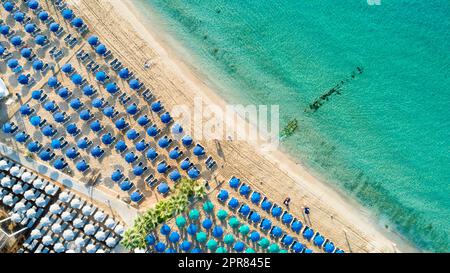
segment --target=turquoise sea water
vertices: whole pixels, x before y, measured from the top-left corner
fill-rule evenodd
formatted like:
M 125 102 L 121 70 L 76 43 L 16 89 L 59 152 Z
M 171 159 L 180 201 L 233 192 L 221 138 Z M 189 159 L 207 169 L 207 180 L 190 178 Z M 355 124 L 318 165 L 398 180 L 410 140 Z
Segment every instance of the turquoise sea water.
M 164 22 L 166 28 L 194 55 L 197 69 L 205 72 L 211 80 L 229 87 L 221 89 L 221 95 L 231 103 L 279 104 L 283 125 L 293 118 L 298 118 L 300 127 L 297 133 L 283 142 L 283 147 L 295 157 L 369 208 L 381 221 L 402 234 L 421 249 L 428 251 L 450 251 L 450 9 L 449 0 L 381 0 L 380 6 L 369 6 L 365 0 L 336 1 L 332 0 L 313 1 L 301 0 L 270 1 L 264 0 L 136 0 L 143 12 L 150 6 Z M 333 96 L 316 112 L 304 111 L 313 100 L 351 74 L 357 66 L 364 68 L 364 73 L 343 86 L 340 95 Z

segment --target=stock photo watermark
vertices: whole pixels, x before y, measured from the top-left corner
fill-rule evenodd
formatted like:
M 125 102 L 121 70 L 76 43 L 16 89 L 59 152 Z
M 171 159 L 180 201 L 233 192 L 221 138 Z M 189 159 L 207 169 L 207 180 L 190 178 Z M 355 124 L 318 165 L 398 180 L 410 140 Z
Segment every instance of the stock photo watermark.
M 367 0 L 367 4 L 371 6 L 376 6 L 381 5 L 381 0 Z

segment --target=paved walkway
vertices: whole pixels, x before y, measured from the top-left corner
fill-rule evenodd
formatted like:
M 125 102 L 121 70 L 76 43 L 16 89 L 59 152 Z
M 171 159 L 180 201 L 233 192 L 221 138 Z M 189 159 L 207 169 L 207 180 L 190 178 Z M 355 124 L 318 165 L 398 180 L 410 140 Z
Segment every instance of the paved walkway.
M 0 142 L 0 154 L 7 157 L 38 173 L 60 183 L 66 187 L 72 190 L 88 196 L 98 202 L 105 204 L 111 208 L 114 212 L 118 214 L 127 226 L 132 226 L 134 220 L 138 214 L 137 210 L 124 202 L 96 188 L 86 186 L 85 184 L 73 179 L 69 176 L 57 170 L 50 166 L 42 164 L 32 159 L 23 156 L 6 145 Z

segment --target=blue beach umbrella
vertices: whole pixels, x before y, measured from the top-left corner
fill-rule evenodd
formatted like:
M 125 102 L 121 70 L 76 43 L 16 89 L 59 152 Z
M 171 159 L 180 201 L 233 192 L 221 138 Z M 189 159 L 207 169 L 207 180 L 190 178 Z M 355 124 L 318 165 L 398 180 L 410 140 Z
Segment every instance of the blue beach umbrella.
M 119 73 L 119 77 L 123 79 L 127 79 L 130 75 L 128 68 L 124 68 L 120 70 Z
M 42 119 L 41 118 L 40 116 L 36 115 L 31 117 L 30 116 L 29 122 L 30 120 L 31 125 L 35 126 L 35 127 L 39 125 L 40 124 Z
M 22 115 L 29 115 L 32 111 L 29 105 L 30 104 L 25 104 L 21 106 L 19 110 Z
M 120 181 L 123 177 L 123 173 L 119 170 L 115 170 L 111 175 L 111 177 L 112 181 L 116 182 Z
M 186 170 L 190 168 L 191 164 L 188 158 L 187 158 L 180 163 L 180 167 L 182 170 Z
M 4 9 L 8 12 L 11 12 L 14 8 L 14 4 L 9 1 L 5 2 L 3 5 Z
M 180 248 L 181 250 L 186 252 L 190 250 L 191 246 L 191 243 L 187 241 L 183 241 L 180 246 Z
M 234 177 L 230 179 L 229 184 L 231 188 L 236 188 L 234 189 L 238 188 L 239 184 L 240 184 L 240 180 L 238 178 Z
M 36 30 L 36 26 L 34 24 L 30 23 L 29 23 L 27 24 L 26 24 L 24 28 L 27 33 L 32 33 Z
M 181 177 L 181 175 L 177 169 L 174 169 L 171 173 L 170 171 L 169 178 L 173 181 L 178 181 Z
M 64 161 L 64 159 L 60 158 L 56 160 L 53 165 L 57 170 L 59 170 L 63 169 L 66 165 Z
M 39 2 L 36 0 L 30 0 L 28 3 L 28 7 L 33 10 L 36 10 L 39 6 Z
M 169 141 L 167 137 L 165 137 L 161 138 L 158 142 L 158 144 L 161 148 L 165 148 L 169 146 Z
M 44 11 L 41 11 L 38 15 L 38 16 L 41 21 L 45 21 L 47 20 L 49 16 L 48 12 Z
M 114 112 L 114 107 L 107 107 L 103 109 L 103 114 L 107 117 L 112 117 Z
M 44 65 L 43 61 L 38 59 L 39 60 L 36 60 L 34 61 L 32 67 L 33 65 L 34 70 L 38 71 L 43 70 L 41 69 L 45 66 Z
M 135 115 L 139 110 L 136 104 L 134 103 L 130 105 L 126 108 L 126 112 L 131 115 Z
M 51 125 L 45 125 L 47 126 L 43 127 L 42 132 L 44 136 L 50 137 L 56 134 L 56 129 L 55 131 Z
M 157 157 L 158 154 L 157 153 L 155 149 L 154 148 L 150 148 L 147 152 L 148 153 L 146 155 L 148 159 L 153 160 Z
M 130 79 L 129 85 L 131 89 L 135 90 L 139 89 L 140 84 L 138 80 L 134 79 L 132 79 L 131 81 Z
M 50 112 L 55 110 L 56 109 L 56 105 L 54 101 L 48 101 L 44 104 L 44 108 L 45 110 Z
M 68 89 L 69 88 L 61 87 L 57 92 L 57 93 L 61 98 L 65 99 L 69 97 L 70 93 Z M 72 101 L 71 104 L 72 108 L 76 110 L 80 108 L 81 106 L 82 105 L 80 100 L 79 99 L 75 99 L 72 104 Z
M 157 102 L 153 102 L 151 105 L 151 107 L 152 111 L 157 113 L 158 112 L 162 110 L 162 105 L 160 101 L 155 101 Z
M 292 214 L 288 213 L 285 213 L 282 217 L 282 222 L 285 224 L 289 224 L 293 219 L 293 218 Z
M 144 151 L 147 147 L 147 145 L 144 140 L 142 140 L 138 142 L 135 146 L 136 150 L 140 152 Z
M 18 22 L 23 22 L 25 15 L 24 13 L 20 11 L 16 11 L 13 16 L 14 20 Z
M 19 63 L 17 59 L 10 59 L 9 61 L 8 59 L 7 66 L 11 69 L 12 69 L 16 68 L 19 64 Z
M 29 58 L 31 56 L 32 52 L 30 48 L 23 48 L 21 51 L 21 56 L 24 58 Z
M 263 219 L 260 225 L 260 227 L 264 230 L 269 230 L 271 228 L 272 224 L 270 220 L 268 219 Z
M 169 112 L 164 113 L 162 116 L 161 114 L 161 119 L 162 123 L 166 124 L 171 122 L 172 121 L 172 117 L 170 116 Z
M 177 159 L 181 156 L 181 152 L 177 149 L 174 149 L 170 151 L 169 154 L 169 158 L 176 160 Z
M 137 191 L 135 192 L 133 192 L 130 196 L 131 201 L 135 202 L 133 203 L 137 203 L 139 202 L 143 199 L 143 195 L 141 194 Z
M 10 30 L 10 26 L 8 25 L 1 25 L 0 28 L 0 32 L 1 34 L 6 36 L 7 35 L 9 34 Z
M 164 162 L 162 162 L 158 164 L 157 169 L 158 173 L 165 173 L 168 169 L 168 167 L 166 163 Z
M 259 203 L 261 199 L 261 194 L 257 192 L 253 192 L 251 196 L 251 202 L 255 204 L 259 204 Z
M 292 250 L 296 253 L 300 253 L 304 248 L 304 245 L 298 242 L 295 242 L 292 246 Z
M 51 159 L 51 155 L 49 151 L 45 150 L 39 153 L 39 155 L 40 159 L 44 161 L 49 161 Z
M 314 235 L 314 231 L 310 228 L 305 228 L 305 230 L 303 232 L 303 237 L 309 241 Z
M 84 23 L 82 19 L 78 17 L 76 18 L 74 18 L 71 22 L 71 23 L 75 28 L 79 28 L 79 27 L 83 26 Z
M 110 134 L 112 133 L 106 133 L 108 134 L 104 134 L 101 139 L 103 144 L 108 145 L 110 145 L 114 140 L 112 135 Z
M 86 85 L 82 88 L 84 89 L 82 90 L 84 95 L 86 96 L 90 96 L 94 94 L 94 88 L 93 90 L 92 86 L 88 85 Z
M 116 128 L 120 130 L 123 130 L 127 125 L 127 124 L 124 118 L 119 118 L 121 119 L 118 119 L 115 123 Z
M 69 104 L 71 108 L 75 109 L 73 110 L 78 110 L 82 105 L 82 103 L 79 98 L 75 98 L 71 100 Z
M 68 73 L 69 73 L 73 71 L 73 68 L 71 64 L 69 63 L 65 64 L 64 64 L 61 69 L 63 72 L 67 74 Z
M 12 37 L 10 41 L 12 45 L 17 47 L 18 46 L 22 44 L 22 38 L 19 36 L 15 36 L 13 37 Z
M 228 191 L 227 191 L 223 189 L 219 192 L 218 197 L 218 198 L 221 202 L 225 202 L 229 197 L 229 195 Z
M 160 233 L 165 236 L 168 236 L 170 234 L 171 230 L 171 229 L 167 224 L 163 224 L 160 229 Z
M 37 152 L 40 148 L 40 145 L 38 141 L 34 141 L 36 142 L 30 142 L 27 146 L 28 151 L 32 152 L 33 153 Z
M 121 140 L 117 142 L 115 146 L 116 151 L 118 151 L 120 153 L 126 150 L 127 148 L 127 147 L 126 143 L 122 140 Z
M 187 230 L 188 234 L 193 236 L 197 233 L 198 229 L 197 225 L 192 223 L 188 226 Z
M 324 247 L 324 251 L 328 253 L 332 253 L 335 249 L 335 247 L 333 243 L 331 242 L 327 242 Z
M 15 140 L 20 143 L 22 143 L 27 142 L 25 141 L 29 138 L 28 137 L 24 132 L 21 132 L 15 135 Z
M 292 236 L 288 235 L 287 235 L 282 239 L 282 243 L 287 246 L 289 246 L 293 243 L 294 239 Z
M 74 15 L 72 10 L 70 9 L 65 9 L 61 12 L 64 19 L 69 20 L 73 18 L 73 14 Z
M 245 244 L 243 242 L 239 241 L 237 242 L 236 242 L 233 248 L 236 252 L 240 253 L 241 252 L 245 249 Z
M 169 241 L 172 243 L 176 243 L 180 240 L 180 236 L 178 232 L 174 231 L 175 232 L 170 233 L 169 237 Z
M 4 124 L 3 123 L 2 130 L 5 134 L 8 134 L 12 132 L 13 130 L 13 125 L 11 123 L 8 122 Z
M 67 133 L 69 133 L 71 135 L 75 135 L 78 131 L 79 130 L 76 125 L 77 124 L 71 123 L 73 124 L 69 124 L 66 129 Z
M 277 207 L 272 208 L 271 214 L 273 215 L 271 216 L 278 217 L 282 214 L 282 210 L 281 207 L 275 206 Z
M 200 176 L 200 172 L 196 167 L 192 167 L 194 168 L 189 169 L 188 174 L 188 176 L 192 179 L 196 179 Z
M 47 83 L 50 86 L 48 87 L 55 88 L 53 87 L 57 86 L 58 82 L 57 78 L 53 76 L 51 77 L 50 77 Z
M 97 36 L 93 35 L 91 36 L 87 39 L 88 43 L 92 46 L 96 46 L 98 44 L 99 40 L 99 38 Z
M 165 251 L 165 253 L 177 253 L 177 251 L 175 249 L 171 248 L 167 248 Z
M 282 229 L 280 227 L 276 226 L 272 229 L 271 233 L 274 237 L 279 238 L 282 234 Z
M 266 200 L 264 200 L 261 204 L 261 208 L 266 211 L 269 211 L 271 209 L 272 205 L 272 203 L 270 201 Z
M 91 118 L 91 114 L 89 110 L 87 109 L 83 110 L 82 110 L 79 115 L 80 119 L 84 121 L 86 121 L 90 119 Z
M 60 149 L 62 145 L 60 140 L 58 139 L 53 139 L 51 143 L 52 150 L 53 149 Z
M 247 204 L 244 204 L 240 209 L 239 211 L 242 215 L 247 216 L 250 212 L 251 209 L 250 208 Z
M 92 104 L 91 102 L 92 107 L 97 108 L 102 108 L 103 104 L 103 100 L 99 98 L 94 98 L 96 99 L 92 100 Z
M 166 250 L 166 245 L 164 243 L 160 242 L 159 242 L 154 246 L 156 247 L 154 247 L 156 251 L 160 253 L 164 252 L 165 248 Z
M 168 193 L 170 189 L 168 185 L 165 183 L 160 183 L 158 186 L 158 192 L 162 194 L 164 194 Z
M 147 134 L 151 137 L 156 137 L 154 136 L 158 135 L 158 127 L 157 129 L 156 125 L 152 125 L 154 126 L 149 127 L 146 132 L 147 132 Z
M 105 72 L 104 71 L 100 71 L 96 73 L 96 80 L 102 82 L 104 82 L 107 76 Z
M 256 231 L 252 231 L 254 232 L 250 233 L 250 237 L 249 235 L 251 241 L 256 242 L 260 240 L 260 234 Z
M 136 159 L 136 157 L 134 153 L 132 152 L 130 152 L 125 155 L 125 159 L 127 163 L 133 163 Z
M 47 39 L 46 36 L 42 35 L 37 35 L 35 38 L 35 43 L 38 45 L 43 46 L 45 43 Z
M 216 226 L 213 228 L 212 235 L 217 238 L 221 238 L 223 234 L 223 232 L 224 232 L 222 227 L 220 226 Z
M 135 166 L 133 169 L 133 174 L 136 176 L 141 176 L 144 172 L 144 171 L 143 167 L 138 165 L 139 166 Z
M 88 146 L 88 140 L 86 138 L 82 138 L 78 140 L 77 143 L 78 148 L 82 149 L 86 149 Z
M 207 218 L 202 221 L 202 226 L 205 230 L 209 230 L 212 226 L 213 223 L 211 219 Z
M 193 141 L 192 137 L 191 137 L 187 135 L 183 137 L 182 140 L 182 144 L 187 147 L 189 147 L 193 142 Z
M 110 82 L 112 83 L 108 83 L 106 86 L 106 89 L 108 93 L 113 94 L 117 92 L 118 91 L 118 87 L 117 87 L 116 83 Z
M 257 212 L 253 212 L 250 217 L 250 220 L 255 223 L 259 223 L 261 219 L 261 217 Z
M 303 253 L 308 253 L 306 254 L 313 253 L 313 250 L 312 250 L 308 248 L 306 248 Z
M 232 209 L 236 209 L 239 205 L 239 201 L 235 198 L 233 196 L 233 199 L 232 197 L 228 203 L 228 206 Z
M 124 180 L 126 181 L 121 182 L 119 186 L 121 189 L 121 190 L 126 192 L 130 190 L 133 186 L 133 184 L 128 180 Z
M 143 127 L 147 125 L 149 122 L 149 120 L 147 116 L 146 115 L 139 117 L 137 120 L 138 124 Z
M 324 243 L 325 239 L 322 235 L 318 234 L 314 237 L 313 243 L 315 243 L 313 244 L 320 247 Z
M 194 148 L 193 150 L 193 154 L 197 156 L 199 156 L 204 155 L 205 151 L 204 153 L 204 148 L 197 144 Z
M 56 31 L 57 33 L 60 28 L 59 24 L 58 24 L 54 22 L 55 23 L 52 23 L 50 24 L 49 29 L 50 31 L 55 33 Z
M 297 220 L 296 220 L 291 224 L 291 228 L 294 232 L 298 233 L 301 230 L 303 226 L 301 222 Z
M 137 131 L 133 129 L 129 129 L 131 130 L 128 130 L 126 134 L 127 138 L 131 140 L 135 140 L 139 135 L 139 133 L 137 133 Z
M 248 194 L 249 194 L 251 190 L 249 186 L 247 185 L 242 185 L 239 190 L 239 193 L 244 196 L 248 196 Z
M 77 157 L 78 153 L 78 151 L 73 147 L 71 148 L 66 151 L 66 155 L 69 159 L 73 159 Z
M 99 44 L 96 48 L 96 53 L 100 55 L 104 55 L 105 54 L 107 50 L 105 45 L 103 44 Z
M 71 80 L 75 85 L 80 85 L 82 83 L 83 79 L 81 75 L 76 73 L 77 74 L 72 75 Z
M 1 45 L 0 46 L 0 55 L 3 55 L 6 49 L 4 49 L 6 48 Z

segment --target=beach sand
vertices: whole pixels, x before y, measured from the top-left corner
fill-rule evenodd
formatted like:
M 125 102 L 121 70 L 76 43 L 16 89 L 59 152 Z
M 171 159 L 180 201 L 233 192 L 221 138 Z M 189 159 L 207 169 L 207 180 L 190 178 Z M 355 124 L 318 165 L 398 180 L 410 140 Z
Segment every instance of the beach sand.
M 418 251 L 394 234 L 382 230 L 366 210 L 346 197 L 338 190 L 332 188 L 296 162 L 280 151 L 266 152 L 244 141 L 209 141 L 199 140 L 206 150 L 217 161 L 218 169 L 214 172 L 202 171 L 202 177 L 209 180 L 214 189 L 211 194 L 216 194 L 216 190 L 221 187 L 227 188 L 227 182 L 234 175 L 282 207 L 283 201 L 287 196 L 291 198 L 289 211 L 302 222 L 330 239 L 334 244 L 347 252 L 377 252 Z M 100 39 L 126 67 L 133 71 L 146 86 L 151 88 L 156 96 L 169 111 L 176 105 L 186 105 L 192 108 L 194 104 L 194 97 L 201 96 L 206 104 L 212 103 L 224 108 L 226 104 L 208 84 L 204 77 L 183 60 L 182 55 L 186 53 L 169 37 L 160 34 L 165 30 L 146 24 L 137 9 L 133 6 L 132 1 L 88 0 L 66 1 L 77 15 L 83 18 L 93 34 L 97 35 Z M 87 176 L 74 172 L 74 178 L 84 181 L 97 172 L 101 173 L 103 178 L 108 177 L 114 169 L 123 166 L 119 164 L 121 158 L 118 154 L 107 151 L 105 158 L 98 162 L 90 161 L 93 171 Z M 144 189 L 145 183 L 141 180 L 137 186 L 144 191 L 146 198 L 139 208 L 142 212 L 153 205 L 162 197 L 153 191 Z M 126 196 L 116 185 L 107 179 L 103 179 L 103 183 L 97 187 L 120 197 Z M 86 44 L 81 44 L 60 62 L 61 65 L 68 61 L 75 65 L 76 71 L 83 71 L 82 64 L 76 64 L 75 51 L 81 48 L 87 49 Z M 83 128 L 83 133 L 93 140 L 97 137 L 87 128 Z M 302 206 L 310 207 L 311 213 L 307 216 L 303 214 Z M 17 117 L 16 123 L 29 127 L 28 123 Z M 144 64 L 149 60 L 153 62 L 152 68 L 145 68 Z M 63 86 L 70 86 L 70 80 L 66 77 L 63 81 Z M 42 86 L 50 75 L 46 75 L 38 84 Z M 18 109 L 8 109 L 8 117 Z M 39 140 L 42 136 L 34 133 L 33 137 Z M 126 89 L 123 82 L 119 84 L 122 90 Z M 93 83 L 92 75 L 85 77 Z M 26 148 L 15 148 L 25 153 Z M 308 244 L 316 252 L 320 250 Z M 69 166 L 74 169 L 73 162 Z M 107 130 L 115 131 L 114 127 Z M 107 92 L 98 88 L 103 93 Z M 95 145 L 100 141 L 96 140 Z

